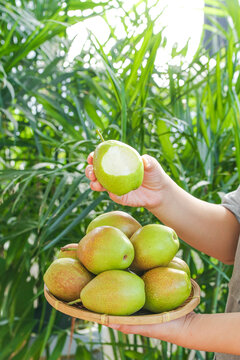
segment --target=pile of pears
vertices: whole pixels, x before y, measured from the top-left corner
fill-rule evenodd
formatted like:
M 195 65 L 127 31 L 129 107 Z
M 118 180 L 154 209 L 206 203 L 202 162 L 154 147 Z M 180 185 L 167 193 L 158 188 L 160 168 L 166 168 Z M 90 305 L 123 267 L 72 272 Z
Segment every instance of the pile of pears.
M 91 311 L 103 314 L 128 316 L 142 309 L 155 313 L 169 311 L 178 307 L 188 298 L 191 292 L 191 284 L 189 267 L 183 260 L 175 256 L 179 248 L 179 239 L 174 230 L 166 226 L 158 224 L 150 224 L 143 226 L 128 213 L 121 211 L 112 211 L 101 215 L 92 220 L 87 228 L 85 236 L 77 243 L 65 245 L 59 252 L 57 259 L 52 262 L 44 274 L 44 282 L 51 293 L 60 300 L 73 304 L 81 301 L 84 307 Z

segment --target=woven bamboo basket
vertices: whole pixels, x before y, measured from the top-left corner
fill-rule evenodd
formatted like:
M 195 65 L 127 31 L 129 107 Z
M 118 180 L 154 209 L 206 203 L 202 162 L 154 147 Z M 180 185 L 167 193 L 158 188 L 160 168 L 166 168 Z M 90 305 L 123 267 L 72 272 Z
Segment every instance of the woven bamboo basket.
M 80 304 L 68 305 L 66 302 L 59 300 L 50 293 L 45 284 L 44 288 L 44 294 L 46 299 L 52 307 L 61 312 L 72 317 L 94 322 L 96 322 L 103 325 L 114 324 L 141 325 L 154 324 L 161 323 L 173 320 L 181 317 L 188 314 L 196 308 L 200 301 L 200 289 L 197 283 L 191 278 L 192 290 L 190 295 L 186 301 L 182 305 L 175 309 L 170 311 L 161 313 L 155 314 L 140 310 L 140 311 L 130 316 L 115 316 L 104 314 L 95 313 L 86 309 Z

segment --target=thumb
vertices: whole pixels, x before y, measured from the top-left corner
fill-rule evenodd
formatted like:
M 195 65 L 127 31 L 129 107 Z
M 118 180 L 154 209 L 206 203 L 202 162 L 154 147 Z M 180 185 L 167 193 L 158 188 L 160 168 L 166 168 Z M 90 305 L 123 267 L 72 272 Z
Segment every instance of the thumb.
M 155 168 L 159 166 L 159 164 L 157 160 L 151 156 L 146 154 L 145 153 L 142 157 L 143 162 L 144 166 L 144 171 L 151 171 Z

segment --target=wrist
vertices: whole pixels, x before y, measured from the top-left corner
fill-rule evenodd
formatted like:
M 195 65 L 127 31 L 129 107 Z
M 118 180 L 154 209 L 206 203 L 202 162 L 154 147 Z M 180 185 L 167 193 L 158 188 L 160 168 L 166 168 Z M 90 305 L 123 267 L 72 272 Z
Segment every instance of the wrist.
M 194 313 L 196 312 L 191 312 L 185 316 L 184 322 L 182 326 L 182 328 L 177 337 L 177 345 L 178 345 L 192 349 L 194 348 L 194 345 L 196 341 L 195 337 L 197 332 L 198 326 L 199 321 L 201 321 L 202 314 Z
M 163 171 L 163 173 L 161 177 L 161 181 L 158 187 L 152 191 L 151 201 L 145 206 L 146 209 L 155 215 L 161 213 L 161 208 L 164 211 L 165 206 L 169 200 L 169 196 L 171 196 L 172 188 L 172 184 L 175 184 L 173 180 Z

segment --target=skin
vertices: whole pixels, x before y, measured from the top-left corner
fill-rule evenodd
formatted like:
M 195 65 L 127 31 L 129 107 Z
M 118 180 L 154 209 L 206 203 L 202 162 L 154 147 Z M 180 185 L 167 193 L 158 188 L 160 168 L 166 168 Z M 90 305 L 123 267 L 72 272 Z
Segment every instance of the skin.
M 220 205 L 208 203 L 192 196 L 177 185 L 164 171 L 156 159 L 148 155 L 143 155 L 144 171 L 143 183 L 138 189 L 120 197 L 109 193 L 110 198 L 115 202 L 122 205 L 136 207 L 144 207 L 154 214 L 164 224 L 174 229 L 180 238 L 193 247 L 227 264 L 233 264 L 240 230 L 240 225 L 232 212 Z M 180 346 L 202 351 L 226 353 L 240 355 L 240 313 L 208 314 L 197 314 L 193 312 L 181 318 L 164 324 L 133 326 L 111 324 L 108 326 L 128 334 L 138 334 L 174 343 Z M 93 171 L 93 152 L 88 157 L 88 165 L 85 171 L 86 175 L 90 180 L 90 188 L 95 191 L 106 191 L 97 181 Z

